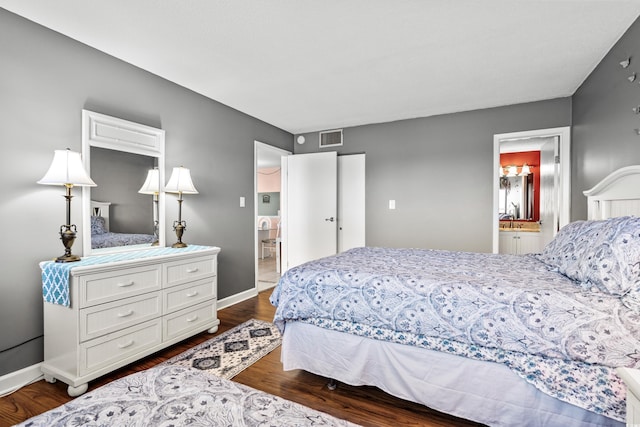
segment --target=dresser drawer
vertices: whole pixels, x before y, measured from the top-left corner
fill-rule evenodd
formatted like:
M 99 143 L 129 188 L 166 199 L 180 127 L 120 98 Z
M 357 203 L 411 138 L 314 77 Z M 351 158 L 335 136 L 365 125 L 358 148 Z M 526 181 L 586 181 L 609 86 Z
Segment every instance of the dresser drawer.
M 137 324 L 149 320 L 160 317 L 161 313 L 161 305 L 162 295 L 160 291 L 150 293 L 128 298 L 129 299 L 94 306 L 80 310 L 79 315 L 80 340 L 81 342 Z
M 126 359 L 138 353 L 159 345 L 162 340 L 162 323 L 160 318 L 134 326 L 121 331 L 88 341 L 80 345 L 79 375 L 84 375 L 107 366 L 117 363 L 121 366 L 125 364 Z
M 161 269 L 159 265 L 149 265 L 149 266 L 125 268 L 119 270 L 96 273 L 79 277 L 79 284 L 80 308 L 90 306 L 152 291 L 161 289 Z
M 166 314 L 198 304 L 216 297 L 216 279 L 215 278 L 209 278 L 172 287 L 163 291 L 164 296 L 163 301 L 163 313 Z
M 217 266 L 217 257 L 213 256 L 203 256 L 185 260 L 177 261 L 164 264 L 166 286 L 172 286 L 191 281 L 211 276 L 216 274 Z
M 210 301 L 163 316 L 163 320 L 164 340 L 168 340 L 185 335 L 185 336 L 206 328 L 206 326 L 216 319 L 216 299 Z

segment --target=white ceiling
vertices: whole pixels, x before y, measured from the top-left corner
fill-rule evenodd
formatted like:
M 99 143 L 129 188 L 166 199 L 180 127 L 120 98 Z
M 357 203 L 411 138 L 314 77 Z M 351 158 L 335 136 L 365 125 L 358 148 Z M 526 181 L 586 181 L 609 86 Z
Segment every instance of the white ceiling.
M 301 133 L 571 96 L 640 13 L 640 0 L 187 0 L 0 0 L 0 6 L 109 54 L 292 133 Z

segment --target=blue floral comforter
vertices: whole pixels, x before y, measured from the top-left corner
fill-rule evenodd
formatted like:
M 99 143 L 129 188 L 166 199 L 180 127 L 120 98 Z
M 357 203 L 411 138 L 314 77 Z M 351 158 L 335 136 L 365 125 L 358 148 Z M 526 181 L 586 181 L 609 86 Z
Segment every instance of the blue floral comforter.
M 292 268 L 284 274 L 270 299 L 277 308 L 274 321 L 283 330 L 287 321 L 309 321 L 326 327 L 362 325 L 377 331 L 378 338 L 394 333 L 404 333 L 417 338 L 432 337 L 466 348 L 456 354 L 471 353 L 469 347 L 500 351 L 502 361 L 518 372 L 515 359 L 508 355 L 534 356 L 526 361 L 550 359 L 571 362 L 575 366 L 598 365 L 609 379 L 614 378 L 613 368 L 621 366 L 640 368 L 640 313 L 624 305 L 618 297 L 578 283 L 559 273 L 534 257 L 417 249 L 367 248 L 353 249 L 338 255 L 317 260 Z M 604 383 L 585 399 L 597 402 L 586 406 L 598 406 L 598 394 L 611 393 L 610 386 Z M 620 394 L 602 407 L 596 412 L 604 412 L 620 405 Z M 546 381 L 544 372 L 538 372 L 538 378 L 529 372 L 527 380 L 533 383 Z M 621 408 L 613 417 L 619 419 L 625 412 Z M 475 358 L 490 360 L 478 351 Z

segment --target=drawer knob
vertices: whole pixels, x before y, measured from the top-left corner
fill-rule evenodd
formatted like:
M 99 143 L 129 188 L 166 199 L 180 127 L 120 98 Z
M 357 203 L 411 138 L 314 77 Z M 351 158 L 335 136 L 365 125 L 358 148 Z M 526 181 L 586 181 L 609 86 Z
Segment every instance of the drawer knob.
M 117 344 L 118 348 L 123 349 L 131 346 L 135 342 L 131 339 L 125 343 L 121 344 Z
M 125 283 L 120 282 L 116 285 L 119 287 L 128 287 L 134 285 L 134 281 L 133 280 L 129 280 L 129 281 Z
M 194 273 L 198 271 L 198 268 L 196 267 L 192 267 L 194 268 L 187 268 L 186 271 L 188 273 Z
M 118 312 L 117 317 L 121 318 L 131 316 L 133 314 L 133 310 L 131 309 L 129 309 L 128 312 L 124 313 L 119 313 Z
M 197 295 L 198 295 L 198 291 L 195 291 L 191 293 L 187 293 L 186 296 L 187 297 L 193 297 Z
M 191 318 L 187 318 L 186 321 L 189 322 L 193 322 L 197 320 L 198 319 L 198 315 L 195 315 L 195 316 Z

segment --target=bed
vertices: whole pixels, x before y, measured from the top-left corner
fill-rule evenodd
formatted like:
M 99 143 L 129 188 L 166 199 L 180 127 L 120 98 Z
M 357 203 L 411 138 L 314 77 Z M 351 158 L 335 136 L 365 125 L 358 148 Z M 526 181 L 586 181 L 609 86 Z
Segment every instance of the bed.
M 91 200 L 91 245 L 92 249 L 100 249 L 124 246 L 141 245 L 150 245 L 157 239 L 153 234 L 130 233 L 118 233 L 110 231 L 110 202 L 102 202 Z
M 65 404 L 25 421 L 17 426 L 30 427 L 75 426 L 85 425 L 98 426 L 181 426 L 185 425 L 204 426 L 251 426 L 268 425 L 276 418 L 280 426 L 352 426 L 356 425 L 295 403 L 195 369 L 163 364 L 122 378 L 83 395 Z
M 358 248 L 295 267 L 284 273 L 270 300 L 277 307 L 274 322 L 283 330 L 282 361 L 284 370 L 301 369 L 348 384 L 376 386 L 389 393 L 459 417 L 494 426 L 624 426 L 626 388 L 615 372 L 617 367 L 640 368 L 640 218 L 633 216 L 640 213 L 640 165 L 617 170 L 587 192 L 589 219 L 565 225 L 541 254 L 519 255 L 486 254 L 414 249 Z

